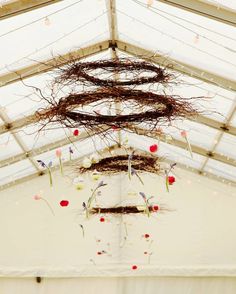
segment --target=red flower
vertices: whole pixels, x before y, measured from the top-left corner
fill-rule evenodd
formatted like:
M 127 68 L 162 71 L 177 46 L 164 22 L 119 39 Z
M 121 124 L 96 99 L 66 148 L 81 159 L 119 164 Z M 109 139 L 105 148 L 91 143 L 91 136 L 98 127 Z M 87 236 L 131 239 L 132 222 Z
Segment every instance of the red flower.
M 133 265 L 132 268 L 132 270 L 136 270 L 138 267 L 135 265 Z
M 103 217 L 101 217 L 100 220 L 100 222 L 105 222 L 105 218 Z
M 101 255 L 103 253 L 99 251 L 98 253 L 97 251 L 97 255 Z
M 64 207 L 68 206 L 69 205 L 69 201 L 67 200 L 62 200 L 60 203 L 61 206 Z
M 153 211 L 158 211 L 159 210 L 159 206 L 157 205 L 153 205 L 152 207 Z
M 75 129 L 73 133 L 74 136 L 78 136 L 79 134 L 79 130 L 77 129 Z
M 145 238 L 149 238 L 151 236 L 149 234 L 145 234 L 144 237 Z
M 175 181 L 175 177 L 173 176 L 168 176 L 168 181 L 169 185 L 172 185 Z
M 158 148 L 158 145 L 156 144 L 152 145 L 149 147 L 150 152 L 154 153 L 157 152 Z

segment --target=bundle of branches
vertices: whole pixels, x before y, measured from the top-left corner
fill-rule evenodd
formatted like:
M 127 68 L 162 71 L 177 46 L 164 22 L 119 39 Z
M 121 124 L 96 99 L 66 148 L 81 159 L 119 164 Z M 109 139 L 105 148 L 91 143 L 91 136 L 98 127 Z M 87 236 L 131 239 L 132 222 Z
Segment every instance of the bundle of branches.
M 157 212 L 159 209 L 160 208 L 156 205 L 149 205 L 148 207 L 144 206 L 119 206 L 106 208 L 104 207 L 94 207 L 90 209 L 89 213 L 92 214 L 132 214 L 147 213 L 147 207 L 150 214 L 152 212 Z
M 58 100 L 53 98 L 46 101 L 50 104 L 47 108 L 37 112 L 36 115 L 39 120 L 45 120 L 47 124 L 51 122 L 55 123 L 59 123 L 63 126 L 71 128 L 84 127 L 85 129 L 92 130 L 100 125 L 107 126 L 115 126 L 122 129 L 126 128 L 130 124 L 138 125 L 142 123 L 149 123 L 151 129 L 155 129 L 159 123 L 168 124 L 175 119 L 188 117 L 197 114 L 198 112 L 192 104 L 193 98 L 182 98 L 178 96 L 173 96 L 157 94 L 152 92 L 147 92 L 140 90 L 135 90 L 120 88 L 104 88 L 96 91 L 71 94 Z M 124 110 L 127 114 L 119 114 L 117 113 L 106 115 L 99 113 L 96 109 L 111 103 L 112 102 L 120 102 L 123 109 L 121 109 L 120 113 Z M 89 106 L 87 111 L 83 108 Z
M 172 74 L 168 73 L 165 69 L 148 62 L 142 61 L 135 61 L 128 59 L 114 59 L 110 60 L 102 60 L 90 62 L 72 62 L 67 66 L 60 70 L 60 74 L 56 81 L 58 83 L 64 84 L 68 84 L 78 82 L 81 84 L 92 84 L 96 86 L 103 87 L 125 86 L 146 84 L 149 83 L 161 83 L 163 84 L 169 82 L 173 78 Z M 116 74 L 119 74 L 119 80 L 112 79 L 108 76 Z M 105 78 L 101 78 L 102 75 Z M 132 74 L 132 77 L 129 76 Z
M 81 174 L 88 172 L 92 172 L 96 171 L 108 175 L 114 174 L 122 172 L 128 172 L 128 165 L 129 155 L 117 155 L 114 156 L 103 158 L 98 162 L 92 164 L 89 168 L 79 167 L 75 168 L 78 173 Z M 147 155 L 137 155 L 133 154 L 130 161 L 133 170 L 137 172 L 147 172 L 157 174 L 162 174 L 162 170 L 160 166 L 160 160 L 157 156 Z

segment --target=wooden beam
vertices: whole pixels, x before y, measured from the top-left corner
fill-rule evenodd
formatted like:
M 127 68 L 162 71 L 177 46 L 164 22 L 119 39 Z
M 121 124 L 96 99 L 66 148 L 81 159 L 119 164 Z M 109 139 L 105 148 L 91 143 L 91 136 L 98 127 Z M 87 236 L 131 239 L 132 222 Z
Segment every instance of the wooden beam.
M 58 148 L 64 146 L 68 144 L 73 143 L 87 139 L 92 137 L 98 133 L 96 133 L 83 131 L 78 137 L 72 136 L 55 141 L 55 142 L 44 145 L 38 148 L 33 149 L 28 151 L 23 151 L 25 152 L 4 159 L 0 161 L 0 168 L 13 164 L 25 159 L 34 157 L 36 156 L 44 153 Z M 103 130 L 104 132 L 108 130 L 110 128 L 108 127 L 101 127 L 101 131 Z
M 68 63 L 72 59 L 76 60 L 78 59 L 87 57 L 101 52 L 109 48 L 109 41 L 104 41 L 71 52 L 54 58 L 27 66 L 19 69 L 14 72 L 9 73 L 0 75 L 0 86 L 4 86 L 33 76 L 47 72 L 54 69 L 56 67 L 58 67 Z
M 0 9 L 0 20 L 6 19 L 20 14 L 24 13 L 40 8 L 53 4 L 63 1 L 64 0 L 20 0 L 16 1 L 10 1 L 10 2 L 3 5 L 2 6 Z
M 236 26 L 236 14 L 234 10 L 215 2 L 212 2 L 201 0 L 159 0 L 158 1 L 178 8 L 184 10 L 215 20 L 231 26 Z
M 191 144 L 191 148 L 193 152 L 202 156 L 216 160 L 226 164 L 229 165 L 236 167 L 236 159 L 232 158 L 227 157 L 229 156 L 222 155 L 216 152 L 212 152 L 211 150 L 207 150 L 199 146 L 198 146 Z M 133 129 L 138 135 L 142 135 L 144 136 L 146 135 L 156 139 L 159 139 L 165 143 L 178 147 L 182 149 L 187 150 L 187 146 L 186 142 L 172 138 L 172 140 L 165 141 L 163 138 L 156 136 L 152 133 L 148 134 L 148 130 L 146 130 L 142 128 L 136 127 L 132 127 L 134 126 L 130 125 L 129 128 L 132 132 Z
M 177 71 L 181 73 L 214 85 L 219 86 L 228 90 L 232 90 L 236 91 L 236 80 L 233 76 L 232 79 L 227 79 L 219 74 L 212 73 L 205 70 L 188 64 L 179 60 L 176 60 L 172 58 L 168 58 L 165 56 L 160 55 L 153 52 L 128 43 L 123 41 L 117 40 L 116 42 L 119 50 L 139 58 L 145 59 L 158 64 Z
M 44 176 L 48 173 L 47 172 L 43 170 L 39 172 L 33 173 L 24 177 L 20 178 L 8 183 L 4 184 L 0 186 L 0 191 L 1 191 L 26 182 L 36 178 L 40 176 Z M 93 153 L 89 153 L 81 157 L 75 158 L 75 159 L 63 162 L 64 167 L 67 167 L 76 162 L 82 162 L 83 158 L 89 156 Z M 111 151 L 117 147 L 117 146 L 115 143 L 114 145 L 107 147 L 99 151 L 100 156 L 106 155 L 107 156 Z M 52 172 L 56 171 L 60 169 L 60 165 L 58 164 L 59 165 L 54 165 L 51 169 Z

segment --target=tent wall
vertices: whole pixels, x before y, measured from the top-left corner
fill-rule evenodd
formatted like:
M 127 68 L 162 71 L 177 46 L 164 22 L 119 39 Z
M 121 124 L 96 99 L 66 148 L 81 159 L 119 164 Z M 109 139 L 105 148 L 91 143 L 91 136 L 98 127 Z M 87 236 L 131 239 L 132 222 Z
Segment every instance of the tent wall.
M 102 179 L 109 185 L 104 188 L 98 201 L 107 206 L 119 203 L 136 203 L 143 204 L 140 195 L 133 196 L 133 192 L 143 191 L 148 196 L 156 196 L 154 201 L 166 209 L 148 218 L 146 215 L 117 217 L 105 216 L 106 221 L 101 223 L 98 216 L 92 216 L 87 220 L 82 212 L 82 202 L 87 200 L 91 193 L 90 189 L 98 183 L 91 181 L 89 177 L 85 178 L 85 188 L 78 192 L 71 183 L 68 177 L 63 177 L 58 173 L 54 175 L 54 186 L 50 189 L 47 176 L 43 176 L 26 183 L 1 192 L 0 209 L 1 248 L 0 253 L 0 276 L 22 276 L 73 277 L 87 276 L 206 276 L 236 276 L 236 258 L 235 249 L 236 245 L 235 210 L 236 205 L 235 188 L 182 170 L 176 170 L 176 183 L 170 187 L 170 193 L 165 192 L 165 182 L 163 178 L 151 176 L 142 176 L 145 186 L 135 179 L 130 182 L 125 175 Z M 50 203 L 55 213 L 54 217 L 45 201 L 32 199 L 35 194 L 40 194 Z M 70 201 L 69 207 L 62 207 L 58 204 L 63 198 Z M 124 222 L 127 228 L 127 240 L 124 245 Z M 97 251 L 105 250 L 108 254 L 98 256 Z M 149 264 L 145 251 L 152 252 Z M 142 237 L 146 233 L 150 234 L 150 242 Z M 132 265 L 138 265 L 136 272 L 131 269 Z M 83 236 L 80 224 L 84 226 L 85 236 Z

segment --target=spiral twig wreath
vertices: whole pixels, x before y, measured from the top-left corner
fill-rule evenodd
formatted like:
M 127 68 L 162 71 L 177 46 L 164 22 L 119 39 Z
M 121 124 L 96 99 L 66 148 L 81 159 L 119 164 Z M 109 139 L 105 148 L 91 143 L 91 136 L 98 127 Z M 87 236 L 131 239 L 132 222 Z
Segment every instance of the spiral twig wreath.
M 114 156 L 103 158 L 98 162 L 97 163 L 93 163 L 89 168 L 81 167 L 76 167 L 75 169 L 78 173 L 82 174 L 88 172 L 100 172 L 103 174 L 110 175 L 122 172 L 127 172 L 128 170 L 128 159 L 129 159 L 128 155 L 118 155 Z M 131 160 L 130 159 L 131 163 L 133 169 L 137 172 L 147 172 L 156 174 L 160 174 L 163 172 L 160 166 L 159 158 L 157 156 L 147 155 L 137 155 L 133 154 Z
M 165 83 L 169 82 L 173 76 L 172 74 L 168 73 L 165 69 L 148 62 L 142 61 L 135 61 L 128 59 L 115 59 L 113 60 L 102 60 L 90 62 L 77 62 L 71 63 L 66 67 L 60 70 L 60 74 L 56 81 L 59 83 L 71 83 L 78 82 L 88 84 L 86 83 L 92 84 L 96 86 L 103 87 L 126 86 L 134 85 L 138 85 L 150 83 Z M 107 76 L 115 73 L 119 74 L 120 78 L 117 80 L 107 77 Z M 133 77 L 127 77 L 127 75 L 131 75 L 132 73 Z M 105 78 L 101 78 L 102 75 Z M 141 75 L 145 74 L 145 76 Z
M 147 213 L 147 208 L 150 213 L 159 211 L 159 206 L 155 205 L 149 205 L 148 207 L 140 206 L 125 206 L 107 207 L 92 207 L 89 212 L 91 214 L 136 214 Z
M 155 129 L 159 122 L 168 124 L 172 121 L 178 118 L 192 116 L 197 114 L 197 110 L 192 105 L 190 100 L 176 96 L 162 95 L 151 92 L 147 92 L 140 90 L 133 90 L 121 88 L 111 88 L 109 89 L 103 89 L 91 92 L 87 92 L 72 94 L 58 100 L 51 99 L 47 108 L 37 112 L 36 115 L 39 120 L 45 120 L 47 125 L 49 122 L 59 123 L 63 126 L 70 128 L 84 127 L 86 129 L 92 129 L 101 125 L 110 126 L 115 126 L 122 129 L 126 128 L 130 124 L 150 123 L 151 129 Z M 97 107 L 102 107 L 108 104 L 112 104 L 112 102 L 122 102 L 123 110 L 128 114 L 117 114 L 117 113 L 106 115 L 96 111 Z

